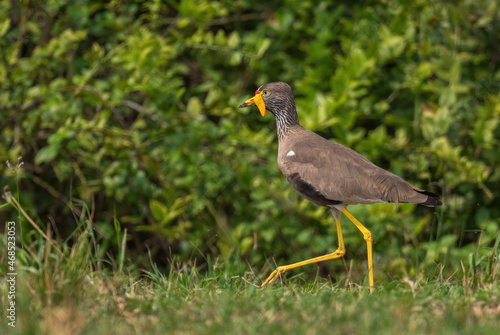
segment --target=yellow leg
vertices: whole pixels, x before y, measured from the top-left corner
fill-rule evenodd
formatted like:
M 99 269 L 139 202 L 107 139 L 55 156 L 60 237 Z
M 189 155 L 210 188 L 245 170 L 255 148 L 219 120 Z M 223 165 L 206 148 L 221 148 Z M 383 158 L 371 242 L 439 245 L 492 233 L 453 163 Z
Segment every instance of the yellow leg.
M 374 287 L 373 264 L 372 257 L 372 244 L 373 242 L 372 233 L 355 218 L 347 209 L 343 209 L 342 211 L 356 226 L 363 234 L 365 240 L 367 244 L 368 260 L 369 279 L 370 291 L 372 294 Z
M 289 270 L 306 265 L 329 260 L 340 258 L 345 254 L 345 249 L 341 227 L 340 218 L 340 214 L 335 218 L 339 244 L 337 250 L 332 253 L 327 255 L 321 256 L 307 260 L 284 266 L 277 267 L 263 283 L 260 287 L 264 287 L 274 281 L 284 273 Z

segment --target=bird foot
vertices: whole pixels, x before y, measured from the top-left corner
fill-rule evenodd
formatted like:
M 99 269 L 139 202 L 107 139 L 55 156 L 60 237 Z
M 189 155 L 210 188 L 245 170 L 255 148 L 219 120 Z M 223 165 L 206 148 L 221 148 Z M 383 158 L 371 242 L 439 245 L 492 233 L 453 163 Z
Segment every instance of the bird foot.
M 262 288 L 269 284 L 273 282 L 279 277 L 283 274 L 288 270 L 285 266 L 281 266 L 276 268 L 262 284 L 261 287 Z

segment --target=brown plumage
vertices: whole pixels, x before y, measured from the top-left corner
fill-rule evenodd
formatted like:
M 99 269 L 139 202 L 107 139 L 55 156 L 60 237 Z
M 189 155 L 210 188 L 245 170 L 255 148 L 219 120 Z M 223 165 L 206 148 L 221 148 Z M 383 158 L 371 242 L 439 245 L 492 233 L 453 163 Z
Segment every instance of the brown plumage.
M 440 206 L 441 202 L 438 195 L 416 187 L 390 172 L 377 166 L 355 151 L 342 145 L 328 140 L 302 127 L 299 122 L 291 89 L 285 82 L 274 82 L 259 87 L 254 97 L 240 104 L 240 108 L 255 104 L 264 116 L 269 110 L 276 118 L 279 143 L 278 152 L 278 165 L 284 175 L 295 190 L 302 196 L 318 205 L 329 207 L 337 222 L 338 231 L 340 228 L 340 217 L 342 212 L 346 214 L 363 233 L 368 244 L 370 279 L 370 286 L 373 287 L 373 275 L 371 265 L 371 233 L 347 211 L 346 206 L 356 204 L 367 204 L 383 202 L 390 203 L 411 203 L 429 206 Z M 279 268 L 264 282 L 263 286 L 275 280 L 277 276 L 292 268 L 328 259 L 339 258 L 338 255 L 345 253 L 341 231 L 339 231 L 339 248 L 336 255 L 325 259 L 325 256 Z
M 347 205 L 358 204 L 367 204 L 381 202 L 410 203 L 434 206 L 441 204 L 437 195 L 423 190 L 412 185 L 401 178 L 384 169 L 380 168 L 355 151 L 340 144 L 329 141 L 299 125 L 290 127 L 279 142 L 278 155 L 278 165 L 284 175 L 293 187 L 305 198 L 319 205 L 326 206 L 330 203 Z M 288 156 L 290 152 L 295 153 Z

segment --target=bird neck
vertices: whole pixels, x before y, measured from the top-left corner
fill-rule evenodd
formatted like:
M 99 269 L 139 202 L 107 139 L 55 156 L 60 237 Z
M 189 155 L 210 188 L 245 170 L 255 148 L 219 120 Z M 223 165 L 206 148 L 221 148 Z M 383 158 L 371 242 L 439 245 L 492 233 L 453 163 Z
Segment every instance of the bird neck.
M 283 110 L 273 114 L 275 115 L 277 127 L 277 131 L 278 139 L 281 140 L 287 133 L 291 129 L 295 127 L 300 125 L 295 107 L 294 105 L 293 108 L 288 106 L 288 109 Z

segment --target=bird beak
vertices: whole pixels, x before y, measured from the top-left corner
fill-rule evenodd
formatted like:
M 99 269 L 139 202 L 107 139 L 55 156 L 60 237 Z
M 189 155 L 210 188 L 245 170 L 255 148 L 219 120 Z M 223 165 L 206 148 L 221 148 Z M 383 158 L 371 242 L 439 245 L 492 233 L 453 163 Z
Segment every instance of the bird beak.
M 252 105 L 257 106 L 262 116 L 265 116 L 269 111 L 266 109 L 264 101 L 262 97 L 263 92 L 258 92 L 255 96 L 247 100 L 239 105 L 239 108 L 243 108 Z

